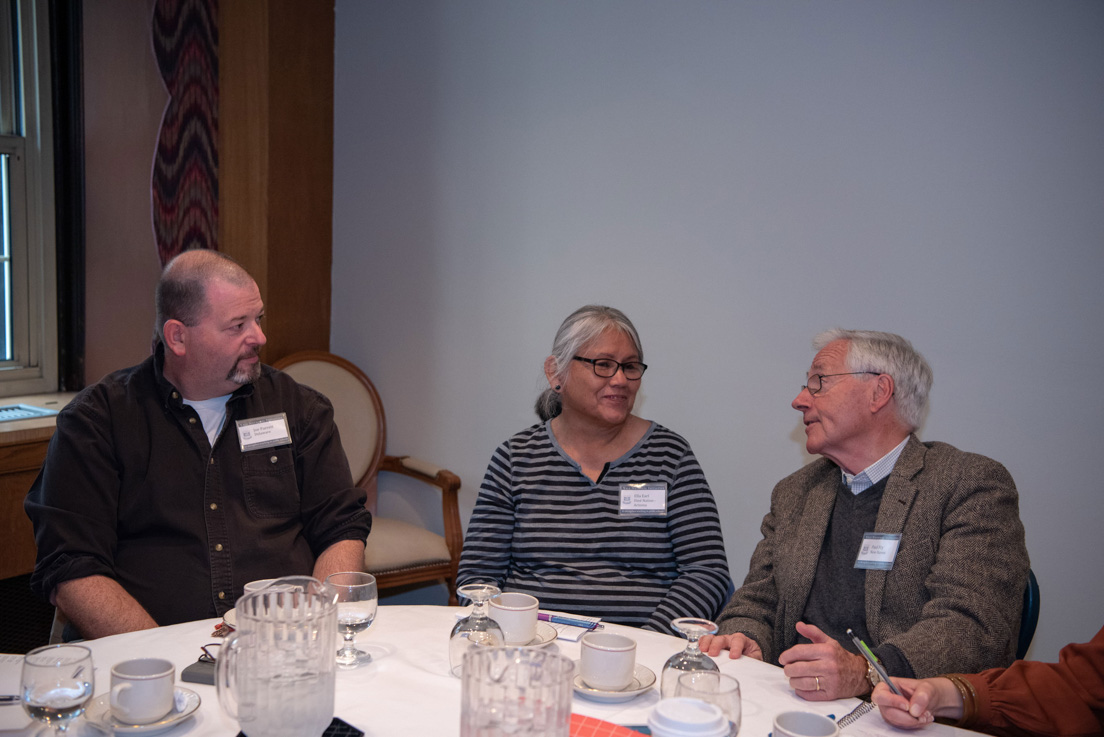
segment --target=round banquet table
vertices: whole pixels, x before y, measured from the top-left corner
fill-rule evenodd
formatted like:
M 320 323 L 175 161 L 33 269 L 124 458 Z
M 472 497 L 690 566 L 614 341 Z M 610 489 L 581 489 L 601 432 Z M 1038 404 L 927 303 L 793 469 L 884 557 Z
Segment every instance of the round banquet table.
M 337 670 L 335 715 L 365 732 L 369 737 L 458 736 L 461 681 L 449 674 L 448 636 L 461 608 L 440 606 L 381 606 L 371 628 L 357 636 L 357 647 L 372 654 L 372 662 L 352 670 Z M 161 734 L 172 737 L 185 735 L 235 737 L 239 726 L 220 707 L 214 686 L 179 681 L 180 671 L 197 660 L 202 645 L 220 640 L 212 635 L 221 620 L 211 619 L 101 638 L 84 643 L 93 651 L 97 698 L 109 691 L 111 665 L 135 657 L 163 657 L 176 664 L 178 685 L 194 690 L 203 700 L 197 712 Z M 857 698 L 815 703 L 796 698 L 780 668 L 747 658 L 732 660 L 724 653 L 716 661 L 723 671 L 740 680 L 743 706 L 743 737 L 767 737 L 774 714 L 796 708 L 841 717 L 860 703 Z M 630 636 L 637 642 L 637 662 L 656 673 L 656 687 L 625 703 L 599 703 L 574 695 L 572 712 L 624 725 L 643 725 L 659 697 L 659 677 L 665 660 L 686 647 L 686 641 L 676 636 L 609 624 L 604 629 Z M 861 734 L 894 734 L 875 713 L 861 719 Z M 579 643 L 558 639 L 548 646 L 575 661 L 579 656 Z M 78 736 L 101 734 L 82 723 Z M 334 641 L 335 653 L 341 638 Z

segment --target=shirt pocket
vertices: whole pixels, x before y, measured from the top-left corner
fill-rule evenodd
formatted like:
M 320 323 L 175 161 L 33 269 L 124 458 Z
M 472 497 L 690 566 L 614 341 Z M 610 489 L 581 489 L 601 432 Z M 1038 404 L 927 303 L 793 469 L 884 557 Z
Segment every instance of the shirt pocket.
M 292 451 L 287 447 L 265 449 L 243 454 L 242 465 L 246 506 L 250 514 L 258 518 L 283 518 L 297 515 L 300 510 L 300 496 Z

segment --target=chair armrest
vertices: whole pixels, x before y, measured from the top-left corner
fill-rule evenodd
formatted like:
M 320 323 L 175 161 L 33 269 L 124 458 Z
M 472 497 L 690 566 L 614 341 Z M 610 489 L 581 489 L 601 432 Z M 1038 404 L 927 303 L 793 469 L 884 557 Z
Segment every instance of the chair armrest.
M 385 455 L 381 462 L 380 469 L 414 478 L 438 487 L 444 492 L 454 494 L 458 491 L 461 483 L 459 477 L 451 471 L 441 468 L 423 460 L 410 456 L 397 456 Z
M 437 487 L 442 493 L 442 510 L 446 543 L 454 561 L 458 561 L 462 547 L 463 537 L 459 518 L 458 493 L 462 481 L 455 473 L 411 456 L 396 456 L 384 455 L 380 465 L 380 470 L 407 476 Z

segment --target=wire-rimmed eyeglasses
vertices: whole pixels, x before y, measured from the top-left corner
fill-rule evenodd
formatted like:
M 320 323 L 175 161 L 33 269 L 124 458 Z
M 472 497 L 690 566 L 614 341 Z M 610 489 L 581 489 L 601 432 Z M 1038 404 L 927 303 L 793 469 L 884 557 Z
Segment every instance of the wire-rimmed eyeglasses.
M 602 378 L 610 378 L 616 375 L 617 371 L 621 370 L 627 380 L 639 380 L 647 369 L 647 365 L 638 361 L 619 362 L 611 359 L 595 359 L 587 358 L 576 355 L 572 359 L 591 364 L 595 374 Z
M 823 389 L 823 378 L 839 376 L 858 375 L 880 375 L 880 372 L 866 371 L 859 371 L 857 372 L 849 372 L 833 374 L 812 374 L 807 379 L 807 384 L 802 386 L 802 389 L 808 391 L 810 395 L 815 396 Z
M 198 661 L 202 662 L 215 663 L 218 656 L 212 653 L 207 649 L 221 646 L 222 643 L 210 643 L 201 647 L 202 653 L 199 657 Z

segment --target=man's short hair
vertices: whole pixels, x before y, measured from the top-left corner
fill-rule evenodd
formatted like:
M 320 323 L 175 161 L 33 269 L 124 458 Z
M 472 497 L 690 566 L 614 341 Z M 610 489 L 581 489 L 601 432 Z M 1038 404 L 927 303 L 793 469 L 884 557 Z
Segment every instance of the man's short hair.
M 245 286 L 252 282 L 250 275 L 233 258 L 216 251 L 203 249 L 186 251 L 173 258 L 163 270 L 156 289 L 155 302 L 156 306 L 155 337 L 159 342 L 164 340 L 163 330 L 165 322 L 171 319 L 179 321 L 187 326 L 195 326 L 203 317 L 206 306 L 206 286 L 216 278 L 237 286 Z
M 814 348 L 817 352 L 833 341 L 844 340 L 849 342 L 846 360 L 849 371 L 858 372 L 868 371 L 889 375 L 894 379 L 895 388 L 894 392 L 898 417 L 914 431 L 920 426 L 927 408 L 928 396 L 933 380 L 932 370 L 927 362 L 908 340 L 896 334 L 876 331 L 833 329 L 818 334 L 813 340 Z

